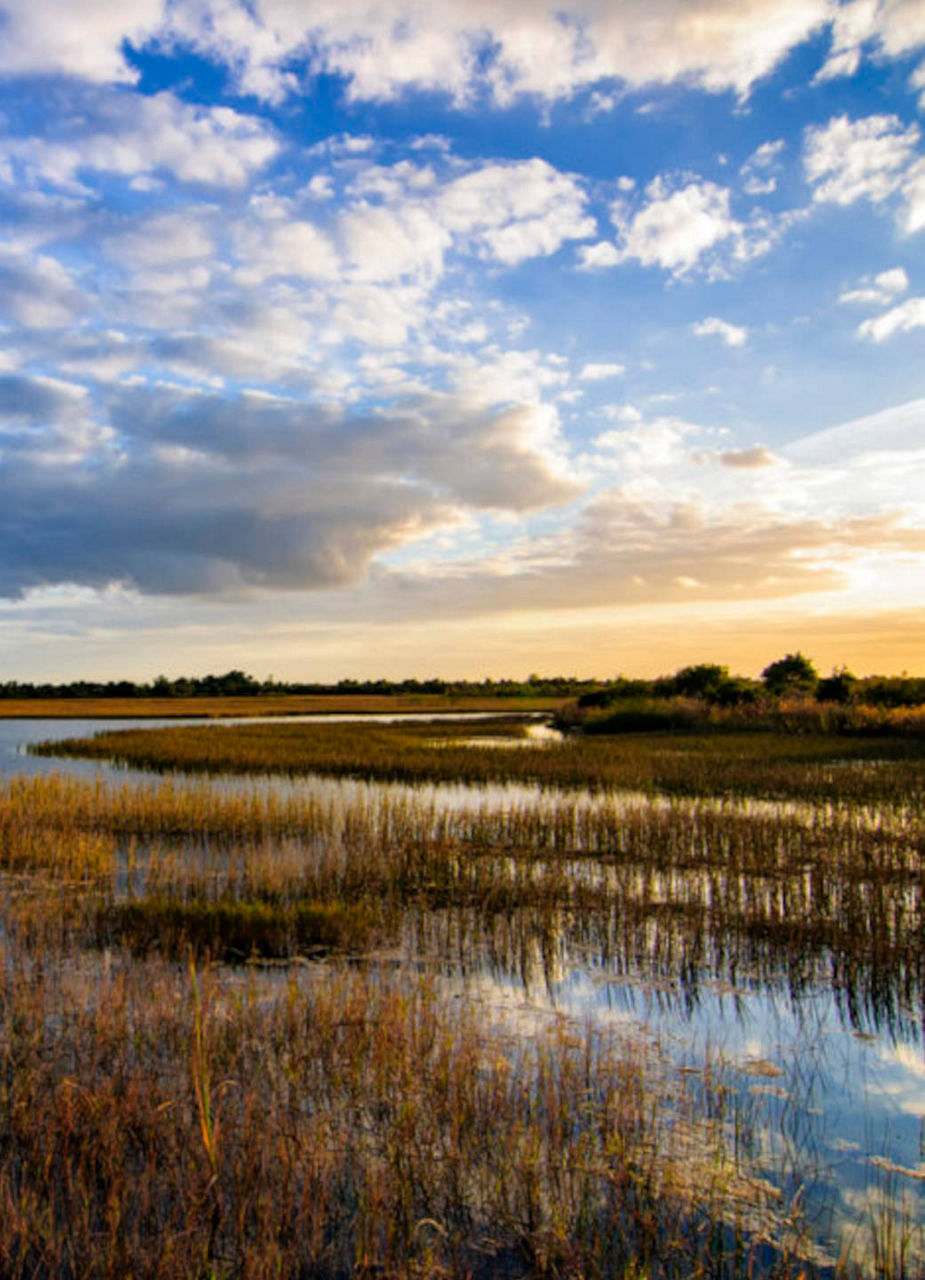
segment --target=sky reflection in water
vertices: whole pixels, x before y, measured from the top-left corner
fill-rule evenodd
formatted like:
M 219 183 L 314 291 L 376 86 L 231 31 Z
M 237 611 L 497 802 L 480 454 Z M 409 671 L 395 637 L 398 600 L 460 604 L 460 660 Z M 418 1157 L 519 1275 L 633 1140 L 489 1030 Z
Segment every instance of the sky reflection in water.
M 647 964 L 645 942 L 619 955 L 619 940 L 596 946 L 592 930 L 579 944 L 563 936 L 551 951 L 514 962 L 488 950 L 454 967 L 452 946 L 443 945 L 438 970 L 454 985 L 464 969 L 468 994 L 483 1003 L 488 1015 L 520 1036 L 555 1017 L 603 1026 L 618 1026 L 654 1046 L 675 1072 L 719 1074 L 749 1120 L 757 1168 L 787 1196 L 805 1197 L 820 1261 L 833 1261 L 850 1240 L 853 1257 L 866 1252 L 865 1236 L 886 1194 L 903 1203 L 907 1222 L 925 1222 L 925 1062 L 922 1050 L 922 1009 L 915 1004 L 879 1010 L 874 975 L 871 990 L 860 993 L 841 987 L 817 956 L 795 983 L 791 960 L 781 955 L 753 970 L 710 962 L 717 940 L 702 945 L 691 963 L 675 972 Z M 262 788 L 321 795 L 342 802 L 411 795 L 436 808 L 481 808 L 542 802 L 537 788 L 516 784 L 479 788 L 460 784 L 411 786 L 314 777 L 301 779 L 227 778 L 213 781 L 222 788 Z M 150 783 L 164 778 L 99 762 L 25 755 L 28 744 L 135 725 L 133 720 L 0 720 L 0 775 L 65 773 L 79 778 Z M 632 809 L 649 802 L 642 796 L 627 795 L 623 801 Z M 215 721 L 171 719 L 169 725 Z M 578 804 L 602 803 L 587 795 Z

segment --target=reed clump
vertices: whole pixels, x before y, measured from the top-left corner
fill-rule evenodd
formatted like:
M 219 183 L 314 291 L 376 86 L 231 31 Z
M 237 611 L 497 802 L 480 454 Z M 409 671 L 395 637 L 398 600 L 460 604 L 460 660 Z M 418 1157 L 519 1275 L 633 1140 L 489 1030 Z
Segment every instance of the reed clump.
M 371 903 L 231 901 L 182 900 L 168 897 L 147 896 L 133 901 L 110 903 L 97 912 L 97 940 L 101 946 L 120 942 L 136 955 L 156 951 L 165 956 L 180 958 L 190 954 L 231 962 L 253 959 L 277 959 L 329 951 L 356 951 L 370 946 L 376 936 L 376 920 Z
M 150 961 L 73 977 L 64 988 L 44 974 L 0 990 L 0 1257 L 6 1276 L 457 1276 L 622 1275 L 638 1262 L 651 1275 L 689 1277 L 715 1257 L 715 1225 L 732 1216 L 744 1179 L 723 1165 L 726 1136 L 720 1108 L 712 1121 L 698 1117 L 681 1079 L 664 1077 L 636 1045 L 561 1023 L 524 1041 L 439 994 L 431 984 L 342 971 L 285 983 L 277 990 Z M 779 1207 L 768 1193 L 766 1227 L 779 1226 Z
M 548 783 L 534 794 L 477 792 L 453 804 L 409 790 L 275 788 L 264 779 L 162 778 L 146 785 L 16 778 L 0 786 L 0 1276 L 23 1277 L 433 1277 L 724 1277 L 876 1274 L 851 1252 L 825 1257 L 811 1241 L 797 1178 L 770 1177 L 764 1146 L 775 1114 L 709 1057 L 684 1074 L 657 1045 L 624 1028 L 479 1000 L 482 983 L 556 993 L 577 973 L 593 982 L 646 984 L 658 999 L 692 1007 L 711 982 L 739 991 L 787 992 L 796 1011 L 813 992 L 832 991 L 847 1026 L 915 1040 L 925 993 L 925 823 L 915 742 L 838 744 L 796 736 L 762 746 L 760 739 L 642 736 L 625 743 L 597 740 L 517 752 L 458 743 L 459 726 L 370 729 L 290 726 L 145 735 L 141 746 L 166 769 L 299 774 L 319 759 L 336 771 L 376 776 L 460 768 Z M 877 1227 L 901 1235 L 877 1254 L 925 1275 L 922 1238 L 883 1209 Z
M 103 759 L 152 770 L 194 773 L 322 775 L 410 783 L 435 782 L 481 784 L 522 783 L 595 792 L 621 789 L 674 795 L 778 798 L 819 802 L 837 796 L 842 802 L 883 804 L 920 803 L 925 796 L 925 739 L 915 736 L 836 737 L 822 733 L 789 734 L 767 730 L 744 733 L 645 733 L 568 739 L 518 751 L 477 744 L 478 736 L 523 735 L 522 721 L 409 725 L 269 724 L 126 730 L 37 746 L 37 753 Z

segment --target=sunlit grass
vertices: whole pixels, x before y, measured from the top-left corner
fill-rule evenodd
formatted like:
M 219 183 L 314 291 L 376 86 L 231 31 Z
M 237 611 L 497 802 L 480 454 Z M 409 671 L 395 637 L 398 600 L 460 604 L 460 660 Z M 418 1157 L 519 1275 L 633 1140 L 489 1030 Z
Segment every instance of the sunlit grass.
M 207 776 L 134 785 L 48 777 L 0 784 L 0 1274 L 21 1277 L 511 1277 L 808 1276 L 816 1263 L 839 1275 L 922 1274 L 924 1240 L 901 1195 L 886 1187 L 838 1258 L 819 1254 L 795 1175 L 775 1182 L 761 1163 L 762 1095 L 739 1088 L 713 1056 L 682 1074 L 658 1045 L 630 1031 L 478 1002 L 478 975 L 553 989 L 570 970 L 655 984 L 666 1000 L 695 1001 L 702 982 L 789 993 L 796 1009 L 805 993 L 830 988 L 847 1027 L 915 1038 L 925 993 L 922 770 L 909 743 L 887 744 L 885 765 L 869 757 L 882 744 L 657 736 L 509 751 L 456 745 L 459 727 L 281 726 L 140 735 L 160 767 L 299 772 L 326 758 L 331 772 L 423 776 L 437 759 L 516 779 L 547 770 L 548 790 L 502 803 L 489 792 L 451 809 L 414 792 L 304 793 L 253 779 L 216 787 Z M 651 798 L 604 793 L 608 777 Z
M 534 783 L 541 786 L 598 791 L 619 789 L 692 796 L 750 796 L 895 804 L 918 802 L 925 796 L 925 740 L 914 737 L 841 738 L 822 734 L 644 734 L 577 738 L 517 752 L 471 742 L 480 734 L 495 736 L 506 726 L 497 722 L 477 725 L 434 725 L 266 724 L 121 731 L 39 746 L 37 753 L 107 759 L 142 768 L 204 773 L 280 773 L 292 776 L 313 773 L 405 782 Z M 508 722 L 507 733 L 524 733 L 523 724 Z

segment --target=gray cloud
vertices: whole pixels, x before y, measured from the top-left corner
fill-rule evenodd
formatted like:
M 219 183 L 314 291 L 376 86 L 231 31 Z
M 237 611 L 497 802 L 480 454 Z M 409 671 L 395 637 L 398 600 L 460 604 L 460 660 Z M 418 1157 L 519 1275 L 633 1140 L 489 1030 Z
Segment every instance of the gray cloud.
M 529 434 L 533 407 L 478 411 L 452 398 L 428 397 L 391 414 L 353 415 L 254 393 L 231 398 L 177 388 L 139 386 L 112 388 L 106 401 L 105 426 L 84 434 L 77 449 L 63 427 L 18 439 L 0 476 L 0 524 L 4 554 L 0 571 L 0 594 L 14 596 L 34 587 L 69 581 L 98 588 L 122 580 L 150 593 L 222 593 L 251 588 L 317 588 L 358 582 L 375 556 L 455 520 L 471 507 L 522 510 L 568 499 L 576 490 Z M 34 420 L 63 413 L 70 407 L 63 387 L 11 375 L 0 380 L 0 408 Z
M 84 389 L 53 379 L 31 377 L 16 373 L 0 375 L 0 434 L 9 423 L 37 425 L 72 415 L 76 406 L 83 402 Z
M 0 317 L 26 327 L 40 329 L 60 327 L 71 323 L 85 305 L 87 300 L 66 271 L 55 259 L 42 255 L 26 256 L 21 253 L 0 249 Z

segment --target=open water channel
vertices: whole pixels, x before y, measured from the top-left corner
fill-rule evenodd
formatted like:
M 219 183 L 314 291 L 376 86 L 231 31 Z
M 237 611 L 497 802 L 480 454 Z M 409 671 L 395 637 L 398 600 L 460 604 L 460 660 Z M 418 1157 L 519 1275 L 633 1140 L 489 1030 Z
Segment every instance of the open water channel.
M 807 1209 L 815 1261 L 833 1265 L 848 1254 L 866 1270 L 873 1270 L 872 1242 L 891 1215 L 908 1240 L 907 1275 L 925 1275 L 925 1071 L 920 990 L 878 997 L 876 975 L 867 974 L 865 991 L 852 991 L 850 979 L 834 980 L 835 957 L 815 957 L 795 978 L 793 957 L 749 966 L 716 939 L 673 964 L 655 924 L 634 933 L 632 947 L 620 945 L 617 921 L 605 946 L 593 935 L 577 946 L 573 937 L 528 965 L 499 965 L 489 951 L 453 966 L 451 946 L 434 964 L 442 982 L 459 984 L 464 969 L 468 997 L 483 1003 L 486 1015 L 525 1035 L 552 1019 L 620 1027 L 684 1073 L 721 1073 L 750 1116 L 760 1173 L 778 1189 L 783 1208 L 799 1199 Z M 552 803 L 554 794 L 528 786 L 431 785 L 418 788 L 311 776 L 303 779 L 217 778 L 213 786 L 294 789 L 335 801 L 407 795 L 438 807 L 477 808 Z M 99 762 L 29 756 L 29 744 L 137 725 L 135 720 L 0 720 L 0 775 L 59 773 L 86 779 L 145 782 L 164 778 Z M 618 797 L 578 797 L 577 804 L 619 803 Z M 624 796 L 628 808 L 651 803 L 641 796 Z M 164 724 L 207 723 L 172 719 Z

